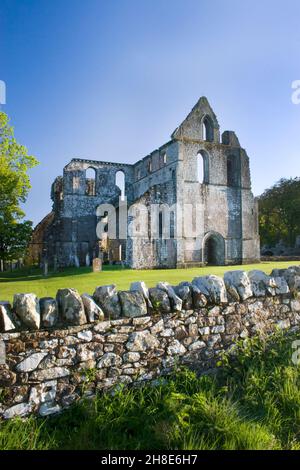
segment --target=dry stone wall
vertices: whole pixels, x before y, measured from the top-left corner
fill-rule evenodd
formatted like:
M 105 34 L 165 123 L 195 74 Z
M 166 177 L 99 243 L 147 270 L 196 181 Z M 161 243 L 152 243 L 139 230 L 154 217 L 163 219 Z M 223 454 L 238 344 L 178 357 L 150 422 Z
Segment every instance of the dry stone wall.
M 81 295 L 73 289 L 59 289 L 56 299 L 47 298 L 39 299 L 33 294 L 16 294 L 12 306 L 7 302 L 0 302 L 0 416 L 5 419 L 34 413 L 44 416 L 59 412 L 84 396 L 92 396 L 97 392 L 117 386 L 155 379 L 169 371 L 176 364 L 185 364 L 202 371 L 213 366 L 220 353 L 238 341 L 259 334 L 269 334 L 277 328 L 284 329 L 297 328 L 300 324 L 300 267 L 295 266 L 284 270 L 274 270 L 270 277 L 260 271 L 232 271 L 225 274 L 224 279 L 214 276 L 197 277 L 191 282 L 182 282 L 177 286 L 161 283 L 150 289 L 142 282 L 132 283 L 130 291 L 117 292 L 115 285 L 96 287 L 93 296 L 86 294 Z

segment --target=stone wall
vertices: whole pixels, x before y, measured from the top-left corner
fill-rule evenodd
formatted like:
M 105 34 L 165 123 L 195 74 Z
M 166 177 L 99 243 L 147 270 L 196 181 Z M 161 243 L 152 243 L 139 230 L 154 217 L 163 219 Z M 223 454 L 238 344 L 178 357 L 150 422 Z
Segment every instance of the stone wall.
M 186 364 L 200 371 L 212 367 L 219 354 L 237 341 L 259 334 L 269 334 L 277 328 L 284 329 L 297 328 L 300 323 L 300 265 L 283 270 L 274 270 L 270 276 L 256 270 L 246 273 L 242 271 L 227 272 L 223 279 L 212 275 L 196 278 L 191 282 L 183 282 L 173 287 L 166 283 L 159 283 L 157 287 L 148 289 L 143 282 L 132 283 L 130 291 L 117 292 L 115 286 L 101 286 L 96 288 L 93 296 L 86 294 L 81 295 L 73 289 L 59 289 L 56 299 L 47 298 L 39 299 L 33 294 L 16 294 L 12 308 L 8 302 L 0 302 L 0 385 L 1 391 L 0 416 L 5 419 L 34 413 L 44 416 L 57 412 L 69 406 L 81 397 L 122 384 L 129 384 L 154 379 L 168 372 L 176 364 Z

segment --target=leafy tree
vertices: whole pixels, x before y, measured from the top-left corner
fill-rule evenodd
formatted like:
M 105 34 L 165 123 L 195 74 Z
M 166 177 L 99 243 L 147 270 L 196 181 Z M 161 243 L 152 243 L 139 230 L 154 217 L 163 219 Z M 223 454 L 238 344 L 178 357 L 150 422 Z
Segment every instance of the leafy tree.
M 296 237 L 300 234 L 300 177 L 285 179 L 279 180 L 275 185 L 268 189 L 258 198 L 259 206 L 259 219 L 261 240 L 262 244 L 273 245 L 282 240 L 290 246 L 294 245 Z
M 0 218 L 0 258 L 4 261 L 13 261 L 21 258 L 25 253 L 32 234 L 32 221 L 27 221 L 19 223 L 15 221 L 11 221 L 9 224 L 5 223 L 4 224 Z
M 32 229 L 32 223 L 28 221 L 22 221 L 25 214 L 19 205 L 25 202 L 31 187 L 28 171 L 39 163 L 34 157 L 29 155 L 26 147 L 18 143 L 14 136 L 14 129 L 9 123 L 9 118 L 4 112 L 0 112 L 0 259 L 3 261 L 11 261 L 19 258 L 23 255 L 30 237 Z

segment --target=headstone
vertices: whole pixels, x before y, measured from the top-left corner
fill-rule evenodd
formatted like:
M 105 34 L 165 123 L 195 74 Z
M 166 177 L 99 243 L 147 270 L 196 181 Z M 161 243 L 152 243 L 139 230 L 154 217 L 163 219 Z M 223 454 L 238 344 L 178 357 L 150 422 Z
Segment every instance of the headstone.
M 43 274 L 44 276 L 48 276 L 48 260 L 45 260 L 43 266 Z
M 102 260 L 99 258 L 94 258 L 93 261 L 93 272 L 98 272 L 102 271 Z

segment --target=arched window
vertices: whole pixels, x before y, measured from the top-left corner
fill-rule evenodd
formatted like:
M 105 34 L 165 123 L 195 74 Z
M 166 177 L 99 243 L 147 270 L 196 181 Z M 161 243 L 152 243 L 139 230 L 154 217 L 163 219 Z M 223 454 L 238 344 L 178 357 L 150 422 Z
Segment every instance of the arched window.
M 94 168 L 91 167 L 86 170 L 86 194 L 92 196 L 96 195 L 95 194 L 95 188 L 96 172 Z
M 204 151 L 200 151 L 197 156 L 197 178 L 198 182 L 202 184 L 202 183 L 207 184 L 209 181 L 209 161 L 208 154 Z
M 161 210 L 159 213 L 159 238 L 161 239 L 163 235 L 163 214 Z
M 115 182 L 116 186 L 118 186 L 121 191 L 121 200 L 124 200 L 125 196 L 125 175 L 123 171 L 121 170 L 116 172 L 116 178 Z
M 174 211 L 171 211 L 170 214 L 170 238 L 173 239 L 175 238 L 175 215 Z
M 205 142 L 206 141 L 212 142 L 214 138 L 214 133 L 213 124 L 211 119 L 209 116 L 205 116 L 202 121 L 202 138 Z

